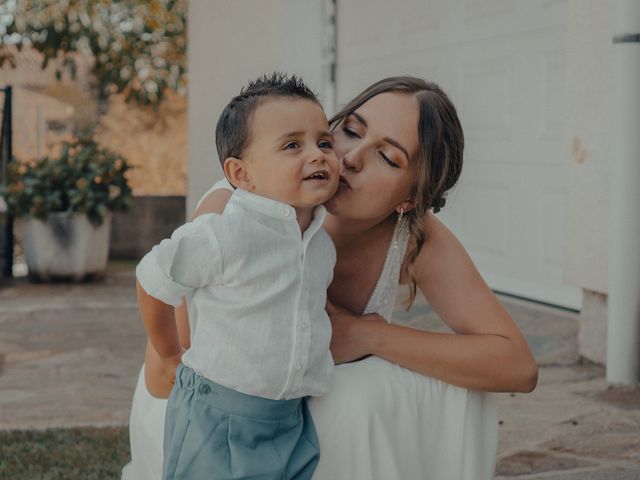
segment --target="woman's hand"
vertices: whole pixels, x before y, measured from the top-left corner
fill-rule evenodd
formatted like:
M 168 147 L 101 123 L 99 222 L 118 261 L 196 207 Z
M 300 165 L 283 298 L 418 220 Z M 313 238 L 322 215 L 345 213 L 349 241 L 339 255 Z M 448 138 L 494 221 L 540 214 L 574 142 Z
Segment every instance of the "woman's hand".
M 384 321 L 379 314 L 357 315 L 344 308 L 333 304 L 327 300 L 326 309 L 332 324 L 332 336 L 330 348 L 335 364 L 346 363 L 360 359 L 371 354 L 370 342 L 370 338 L 367 333 L 369 328 L 373 322 L 379 323 Z

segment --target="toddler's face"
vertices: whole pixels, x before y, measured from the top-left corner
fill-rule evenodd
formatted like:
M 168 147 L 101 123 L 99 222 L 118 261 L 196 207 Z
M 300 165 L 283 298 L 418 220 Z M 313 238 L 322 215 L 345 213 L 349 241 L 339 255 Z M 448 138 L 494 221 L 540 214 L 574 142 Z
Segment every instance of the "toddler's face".
M 251 182 L 253 193 L 286 203 L 298 209 L 311 208 L 327 201 L 337 190 L 339 177 L 339 168 L 327 119 L 321 107 L 314 102 L 306 99 L 276 98 L 267 100 L 256 109 L 250 122 L 249 146 L 245 151 L 242 160 L 246 165 Z

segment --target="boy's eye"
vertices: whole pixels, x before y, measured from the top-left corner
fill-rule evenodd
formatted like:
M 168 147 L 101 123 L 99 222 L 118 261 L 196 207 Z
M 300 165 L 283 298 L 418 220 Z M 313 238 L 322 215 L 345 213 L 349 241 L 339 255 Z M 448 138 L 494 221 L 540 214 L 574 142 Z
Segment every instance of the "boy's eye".
M 319 148 L 324 149 L 332 149 L 333 147 L 333 146 L 332 142 L 328 141 L 324 140 L 326 141 L 321 141 L 318 145 Z
M 296 142 L 288 142 L 284 147 L 284 149 L 295 149 L 299 147 L 299 144 Z

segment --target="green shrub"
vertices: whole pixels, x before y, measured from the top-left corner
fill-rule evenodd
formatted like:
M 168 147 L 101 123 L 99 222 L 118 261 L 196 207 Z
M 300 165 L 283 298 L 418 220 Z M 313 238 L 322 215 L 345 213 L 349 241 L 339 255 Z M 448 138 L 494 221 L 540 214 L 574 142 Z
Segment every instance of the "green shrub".
M 58 155 L 45 157 L 32 163 L 10 162 L 8 170 L 8 182 L 4 185 L 0 185 L 0 194 L 5 198 L 11 212 L 16 216 L 29 216 L 45 220 L 50 213 L 57 212 L 84 213 L 92 224 L 101 225 L 108 211 L 125 211 L 130 208 L 132 200 L 131 188 L 124 173 L 131 168 L 124 158 L 118 154 L 100 146 L 93 137 L 92 132 L 77 135 L 77 139 L 62 144 Z

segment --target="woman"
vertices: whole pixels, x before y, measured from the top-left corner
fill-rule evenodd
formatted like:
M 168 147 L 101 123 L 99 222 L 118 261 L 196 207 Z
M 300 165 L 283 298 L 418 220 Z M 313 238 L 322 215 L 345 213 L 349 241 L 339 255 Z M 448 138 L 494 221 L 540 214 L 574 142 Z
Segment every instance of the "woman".
M 433 215 L 444 204 L 443 196 L 457 182 L 462 166 L 463 134 L 454 106 L 438 86 L 413 77 L 392 77 L 373 84 L 332 118 L 335 150 L 342 167 L 341 184 L 337 193 L 326 205 L 328 213 L 325 225 L 337 248 L 337 263 L 329 293 L 329 311 L 333 325 L 332 354 L 337 365 L 330 394 L 311 401 L 311 409 L 321 445 L 321 459 L 314 478 L 323 480 L 418 479 L 487 479 L 492 477 L 497 439 L 497 421 L 490 396 L 480 392 L 506 391 L 529 392 L 537 385 L 537 367 L 521 332 L 479 275 L 469 257 L 454 235 Z M 145 378 L 141 373 L 132 410 L 131 428 L 132 462 L 128 467 L 131 478 L 158 478 L 161 466 L 162 400 L 152 399 L 144 386 Z M 418 288 L 441 319 L 454 331 L 450 334 L 419 331 L 392 320 L 392 311 L 400 284 L 409 285 L 411 303 Z M 161 397 L 170 389 L 151 348 L 147 348 L 145 377 L 149 391 Z M 195 213 L 221 212 L 231 193 L 221 185 L 207 193 Z M 180 328 L 185 331 L 184 311 L 177 315 Z

